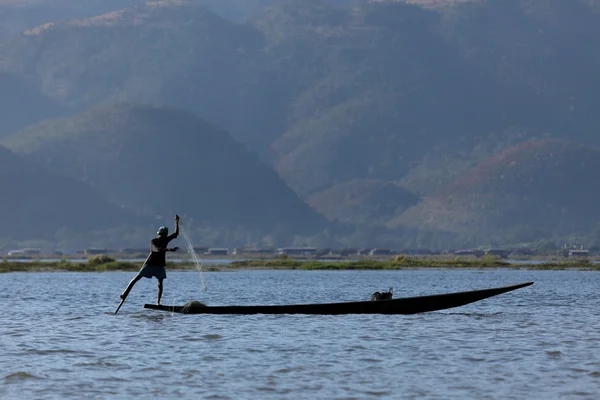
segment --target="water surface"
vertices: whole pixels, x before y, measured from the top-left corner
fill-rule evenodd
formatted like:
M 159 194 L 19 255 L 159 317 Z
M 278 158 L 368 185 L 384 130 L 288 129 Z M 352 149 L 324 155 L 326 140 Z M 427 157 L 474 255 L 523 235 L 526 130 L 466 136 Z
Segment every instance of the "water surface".
M 182 304 L 195 298 L 211 305 L 281 304 L 367 300 L 372 292 L 394 286 L 394 298 L 486 288 L 535 280 L 532 286 L 455 309 L 410 316 L 361 315 L 353 316 L 241 316 L 181 315 L 142 309 L 143 303 L 156 301 L 156 281 L 144 279 L 137 284 L 117 316 L 113 314 L 120 294 L 133 274 L 122 272 L 90 273 L 17 273 L 0 275 L 0 298 L 5 306 L 0 321 L 0 399 L 126 398 L 227 399 L 397 399 L 513 399 L 536 398 L 598 399 L 600 395 L 600 272 L 569 271 L 459 270 L 433 270 L 387 271 L 246 271 L 205 273 L 208 290 L 202 294 L 199 272 L 169 272 L 162 304 Z

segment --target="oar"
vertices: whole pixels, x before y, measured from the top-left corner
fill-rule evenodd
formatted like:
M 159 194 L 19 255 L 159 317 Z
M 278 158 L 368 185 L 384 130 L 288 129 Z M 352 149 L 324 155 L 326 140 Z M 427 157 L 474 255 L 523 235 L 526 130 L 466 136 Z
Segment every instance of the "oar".
M 115 312 L 116 315 L 125 301 L 127 297 L 129 293 L 127 293 L 127 296 L 124 297 L 121 301 Z M 145 265 L 148 261 L 150 257 L 150 254 L 145 261 L 143 265 Z

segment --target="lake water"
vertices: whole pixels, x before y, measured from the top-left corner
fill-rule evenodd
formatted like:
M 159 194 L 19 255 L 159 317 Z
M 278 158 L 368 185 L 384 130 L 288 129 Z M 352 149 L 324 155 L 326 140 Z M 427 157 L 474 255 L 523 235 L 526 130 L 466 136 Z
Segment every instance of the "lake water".
M 156 301 L 156 280 L 143 279 L 136 285 L 118 315 L 114 315 L 120 293 L 134 274 L 121 272 L 101 273 L 17 273 L 0 275 L 0 298 L 4 306 L 0 319 L 0 399 L 126 398 L 221 399 L 600 399 L 600 272 L 484 270 L 320 271 L 248 271 L 204 273 L 209 290 L 202 294 L 199 272 L 168 272 L 162 304 L 182 304 L 195 298 L 211 305 L 272 304 L 366 300 L 372 292 L 394 286 L 394 298 L 479 289 L 530 281 L 535 285 L 459 308 L 410 316 L 363 315 L 353 316 L 223 316 L 174 314 L 142 309 L 144 303 Z

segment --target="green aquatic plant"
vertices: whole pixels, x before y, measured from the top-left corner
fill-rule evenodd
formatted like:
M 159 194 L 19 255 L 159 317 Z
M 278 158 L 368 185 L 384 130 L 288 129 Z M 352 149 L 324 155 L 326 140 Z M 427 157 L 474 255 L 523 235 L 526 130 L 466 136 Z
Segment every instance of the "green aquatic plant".
M 512 264 L 499 260 L 487 259 L 443 259 L 397 257 L 384 260 L 377 260 L 367 259 L 348 261 L 324 261 L 312 260 L 304 261 L 288 259 L 254 260 L 236 261 L 228 265 L 210 266 L 207 270 L 215 272 L 230 269 L 256 268 L 260 269 L 343 270 L 390 270 L 432 268 L 469 268 L 474 269 L 497 268 L 503 268 L 527 270 L 575 270 L 600 271 L 600 264 L 595 264 L 587 260 L 580 260 L 556 262 L 550 262 L 539 264 Z M 35 261 L 27 262 L 3 261 L 0 265 L 0 273 L 15 272 L 45 272 L 54 271 L 87 272 L 126 271 L 133 272 L 139 270 L 141 263 L 128 261 L 112 261 L 96 264 L 88 262 L 71 262 L 67 260 L 52 262 Z M 167 268 L 171 270 L 193 270 L 197 268 L 194 263 L 184 262 L 169 265 Z
M 231 263 L 231 268 L 256 267 L 273 267 L 280 268 L 285 267 L 292 268 L 301 266 L 304 262 L 303 261 L 288 259 L 290 258 L 278 258 L 274 259 L 268 260 L 263 259 L 259 260 L 253 260 L 235 261 Z
M 112 263 L 116 261 L 114 258 L 104 254 L 99 254 L 88 258 L 87 263 L 95 266 L 105 264 Z

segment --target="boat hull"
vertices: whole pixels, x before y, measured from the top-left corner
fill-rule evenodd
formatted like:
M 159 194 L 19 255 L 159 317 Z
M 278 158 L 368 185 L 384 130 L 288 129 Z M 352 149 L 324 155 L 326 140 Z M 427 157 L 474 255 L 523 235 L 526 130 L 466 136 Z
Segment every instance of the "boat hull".
M 366 301 L 318 304 L 274 305 L 222 306 L 173 306 L 145 304 L 144 308 L 175 313 L 192 314 L 235 314 L 239 315 L 262 314 L 302 314 L 325 315 L 362 314 L 414 314 L 435 311 L 462 306 L 531 285 L 535 282 L 526 282 L 520 284 L 494 288 L 479 290 L 424 296 L 377 301 Z

